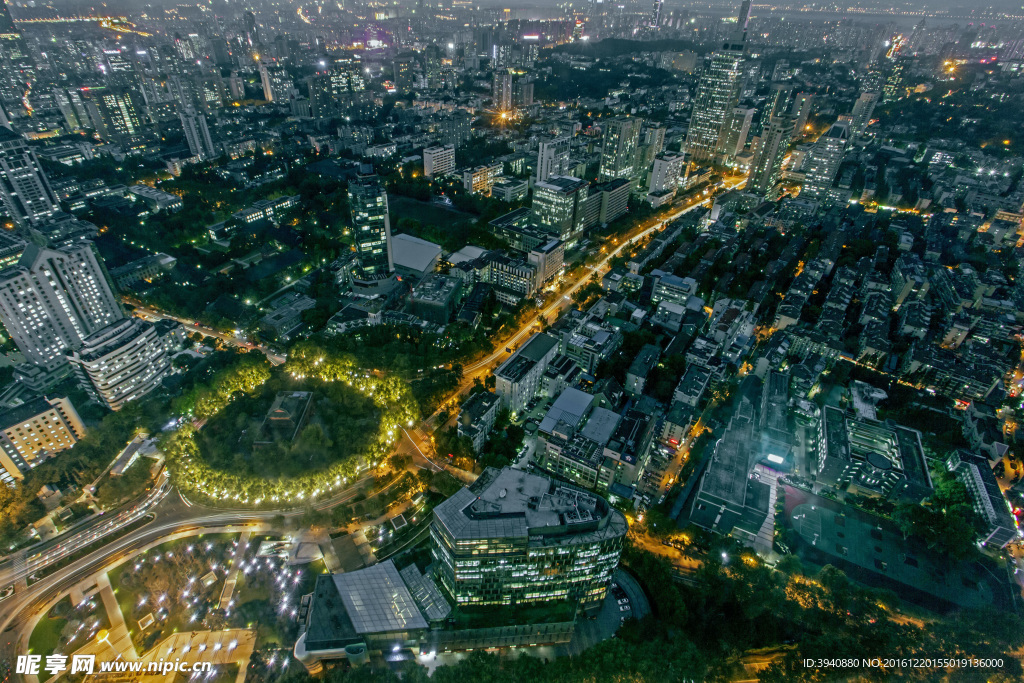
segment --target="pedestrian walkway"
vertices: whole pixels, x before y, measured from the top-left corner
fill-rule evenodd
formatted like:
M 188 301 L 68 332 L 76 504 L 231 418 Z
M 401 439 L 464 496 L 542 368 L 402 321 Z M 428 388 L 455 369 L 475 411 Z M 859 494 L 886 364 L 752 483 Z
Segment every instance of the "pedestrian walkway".
M 232 558 L 232 568 L 227 577 L 220 598 L 218 606 L 219 610 L 226 610 L 229 608 L 238 577 L 239 572 L 238 563 L 244 558 L 252 533 L 249 531 L 244 531 L 241 536 Z

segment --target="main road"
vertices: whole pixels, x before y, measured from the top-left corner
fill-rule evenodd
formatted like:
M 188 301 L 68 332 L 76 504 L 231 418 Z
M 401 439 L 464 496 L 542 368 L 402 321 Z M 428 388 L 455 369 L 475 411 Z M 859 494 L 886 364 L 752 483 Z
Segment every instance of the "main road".
M 511 355 L 506 349 L 516 347 L 531 336 L 541 319 L 550 320 L 560 315 L 572 305 L 572 296 L 589 282 L 591 277 L 604 274 L 609 268 L 610 262 L 621 255 L 624 250 L 632 247 L 642 240 L 663 228 L 667 224 L 704 205 L 716 195 L 710 191 L 707 196 L 690 198 L 679 207 L 665 215 L 653 218 L 635 229 L 597 263 L 583 269 L 575 279 L 569 283 L 556 300 L 535 314 L 498 347 L 493 353 L 464 367 L 463 381 L 457 394 L 462 394 L 472 386 L 474 380 L 485 376 Z M 745 183 L 747 178 L 732 178 L 723 183 L 723 192 L 734 189 Z M 444 406 L 424 421 L 424 425 L 431 427 Z

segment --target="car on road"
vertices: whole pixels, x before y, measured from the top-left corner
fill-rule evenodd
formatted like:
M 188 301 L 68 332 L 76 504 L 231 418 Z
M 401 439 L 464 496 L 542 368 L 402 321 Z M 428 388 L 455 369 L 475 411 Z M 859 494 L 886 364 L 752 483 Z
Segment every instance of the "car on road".
M 628 605 L 629 603 L 629 599 L 627 598 L 622 598 L 617 601 L 619 605 Z
M 629 605 L 620 605 L 619 608 L 620 612 L 626 612 L 631 610 L 629 609 L 631 609 Z

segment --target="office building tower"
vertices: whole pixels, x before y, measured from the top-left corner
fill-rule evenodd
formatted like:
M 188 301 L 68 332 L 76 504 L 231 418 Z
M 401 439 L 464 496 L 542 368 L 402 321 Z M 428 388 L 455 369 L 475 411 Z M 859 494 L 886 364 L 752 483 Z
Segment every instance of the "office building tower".
M 107 273 L 92 244 L 87 242 L 57 249 L 43 248 L 30 243 L 17 264 L 0 272 L 0 319 L 14 342 L 27 359 L 26 367 L 17 370 L 40 378 L 38 384 L 46 381 L 41 374 L 66 372 L 65 350 L 79 348 L 87 336 L 124 317 L 112 288 Z
M 536 181 L 543 181 L 554 175 L 564 175 L 568 170 L 571 148 L 571 138 L 567 136 L 544 139 L 539 143 L 536 170 Z
M 689 129 L 683 150 L 690 155 L 691 162 L 710 163 L 721 153 L 720 148 L 726 139 L 725 132 L 732 111 L 738 105 L 745 57 L 747 28 L 750 12 L 750 0 L 743 0 L 736 32 L 713 54 L 708 68 L 700 80 L 693 106 Z
M 54 101 L 64 119 L 67 130 L 73 132 L 80 130 L 88 125 L 88 115 L 77 91 L 69 91 L 63 88 L 54 88 L 52 92 Z
M 265 64 L 261 63 L 259 68 L 264 99 L 268 101 L 275 102 L 287 103 L 293 93 L 294 89 L 291 79 L 286 71 L 281 68 L 270 68 Z
M 772 83 L 769 94 L 762 117 L 765 128 L 772 118 L 782 116 L 788 114 L 793 89 L 792 85 L 785 83 Z
M 102 139 L 122 143 L 128 142 L 142 130 L 141 108 L 133 91 L 122 89 L 104 92 L 86 101 L 86 108 L 89 113 L 92 124 Z
M 5 1 L 0 8 L 3 12 L 0 16 L 0 60 L 4 68 L 0 70 L 0 97 L 7 101 L 9 107 L 17 104 L 24 95 L 27 86 L 35 80 L 36 72 L 36 64 L 33 58 L 33 54 L 10 15 L 8 6 Z
M 654 0 L 651 18 L 651 27 L 656 28 L 660 27 L 664 0 Z
M 852 120 L 850 133 L 853 138 L 862 137 L 865 133 L 878 100 L 878 93 L 874 92 L 862 92 L 854 104 L 851 115 Z
M 355 239 L 356 252 L 362 274 L 370 277 L 388 275 L 394 271 L 387 193 L 375 174 L 360 175 L 356 180 L 349 182 L 349 201 Z
M 252 11 L 246 11 L 244 15 L 245 38 L 249 47 L 257 47 L 260 43 L 259 31 L 255 15 Z
M 118 410 L 128 402 L 140 398 L 159 386 L 161 381 L 170 371 L 170 360 L 163 340 L 153 325 L 138 318 L 127 318 L 115 322 L 86 337 L 81 347 L 68 353 L 67 357 L 86 392 L 93 398 L 113 410 Z
M 804 186 L 800 196 L 817 201 L 824 201 L 827 197 L 842 160 L 844 152 L 850 138 L 851 125 L 850 121 L 844 118 L 833 124 L 826 133 L 819 138 L 810 152 Z
M 619 117 L 602 122 L 602 143 L 599 176 L 601 180 L 609 180 L 619 178 L 631 180 L 638 174 L 635 168 L 635 155 L 640 135 L 642 120 L 637 118 Z
M 677 188 L 679 179 L 684 170 L 684 155 L 672 153 L 658 154 L 654 160 L 649 185 L 650 194 L 669 193 L 674 193 Z
M 449 145 L 430 147 L 423 149 L 424 173 L 425 177 L 437 177 L 449 174 L 455 170 L 455 146 Z
M 197 156 L 203 159 L 209 159 L 217 156 L 216 151 L 209 130 L 205 116 L 193 111 L 184 111 L 179 114 L 187 142 L 193 156 Z
M 810 115 L 813 98 L 813 94 L 804 92 L 799 92 L 794 97 L 791 107 L 790 115 L 795 118 L 794 131 L 794 139 L 797 139 L 804 134 L 808 119 Z
M 506 70 L 499 70 L 494 74 L 492 90 L 492 97 L 494 109 L 499 112 L 507 112 L 512 108 L 513 100 L 513 75 Z
M 666 128 L 657 125 L 649 124 L 642 128 L 635 155 L 634 166 L 636 175 L 646 183 L 646 176 L 650 170 L 656 156 L 664 150 L 664 143 Z
M 748 107 L 735 107 L 731 114 L 725 140 L 721 146 L 723 155 L 729 160 L 733 159 L 745 149 L 756 109 Z
M 771 119 L 761 140 L 760 148 L 753 162 L 751 175 L 748 185 L 749 191 L 774 200 L 774 192 L 781 178 L 782 168 L 792 135 L 794 119 L 788 116 L 780 116 Z
M 467 605 L 521 605 L 570 601 L 585 609 L 603 601 L 611 576 L 618 563 L 627 526 L 626 518 L 599 496 L 567 484 L 559 484 L 546 477 L 509 468 L 487 468 L 472 489 L 464 488 L 434 508 L 430 529 L 435 578 L 456 603 Z
M 588 193 L 588 182 L 571 176 L 550 176 L 548 179 L 535 183 L 531 209 L 533 219 L 541 229 L 554 235 L 569 245 L 573 244 L 585 227 L 585 213 L 584 208 Z
M 66 396 L 50 399 L 39 397 L 0 414 L 0 485 L 13 486 L 17 480 L 22 480 L 28 471 L 46 459 L 75 445 L 85 434 L 86 428 L 70 400 Z
M 34 151 L 29 148 L 24 138 L 7 127 L 0 126 L 0 197 L 8 214 L 21 227 L 50 216 L 59 211 L 59 201 L 51 187 Z
M 901 99 L 906 96 L 905 79 L 905 65 L 904 61 L 900 60 L 893 64 L 886 79 L 882 92 L 882 102 L 892 102 Z
M 415 56 L 411 54 L 404 54 L 395 58 L 393 62 L 393 68 L 394 86 L 397 93 L 404 93 L 412 90 L 414 83 L 414 75 Z
M 534 83 L 527 78 L 520 77 L 513 83 L 512 102 L 513 106 L 519 108 L 524 108 L 531 107 L 534 103 Z

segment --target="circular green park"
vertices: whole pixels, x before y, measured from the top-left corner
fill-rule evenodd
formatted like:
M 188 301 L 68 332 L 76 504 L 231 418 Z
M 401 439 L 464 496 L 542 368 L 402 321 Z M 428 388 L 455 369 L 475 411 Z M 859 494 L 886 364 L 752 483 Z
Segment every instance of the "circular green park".
M 394 376 L 360 370 L 349 356 L 332 352 L 312 342 L 294 346 L 285 365 L 274 367 L 255 354 L 219 375 L 189 399 L 187 422 L 165 439 L 163 446 L 172 478 L 180 491 L 205 503 L 267 509 L 285 509 L 307 504 L 346 486 L 360 474 L 386 460 L 403 429 L 412 425 L 418 415 L 418 407 L 407 384 Z

